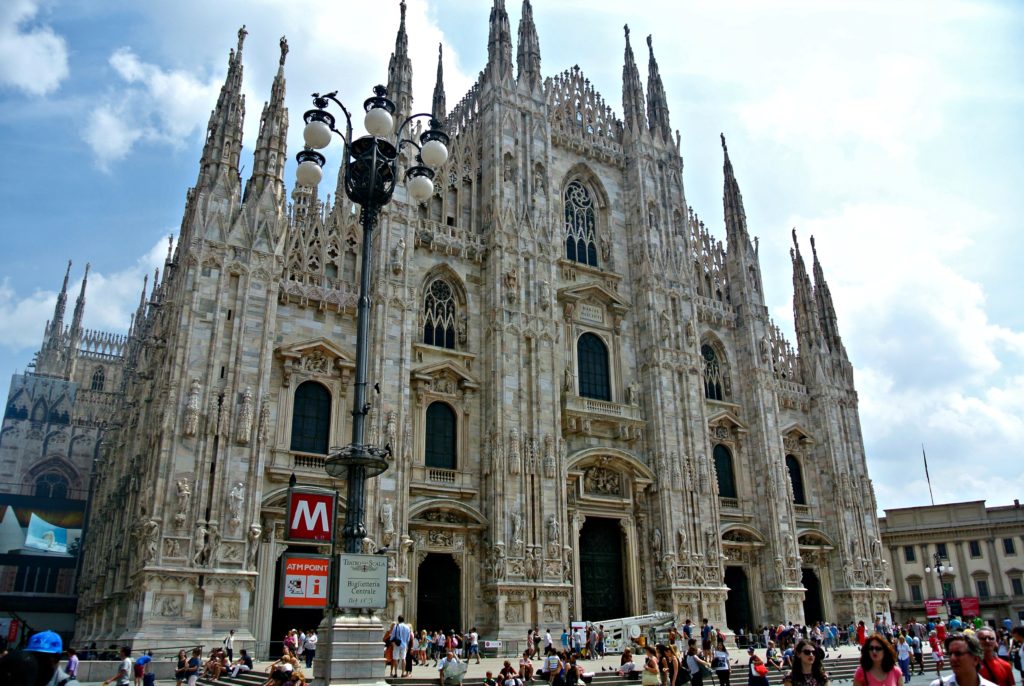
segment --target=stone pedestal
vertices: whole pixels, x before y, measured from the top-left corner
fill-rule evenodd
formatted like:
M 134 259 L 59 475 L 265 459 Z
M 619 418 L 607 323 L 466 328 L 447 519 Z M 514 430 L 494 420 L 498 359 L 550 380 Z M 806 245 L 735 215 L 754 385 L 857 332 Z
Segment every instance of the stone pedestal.
M 319 638 L 314 665 L 314 686 L 368 685 L 386 686 L 383 655 L 385 647 L 382 641 L 384 630 L 381 620 L 375 614 L 349 610 L 340 610 L 335 613 L 327 613 L 318 631 Z

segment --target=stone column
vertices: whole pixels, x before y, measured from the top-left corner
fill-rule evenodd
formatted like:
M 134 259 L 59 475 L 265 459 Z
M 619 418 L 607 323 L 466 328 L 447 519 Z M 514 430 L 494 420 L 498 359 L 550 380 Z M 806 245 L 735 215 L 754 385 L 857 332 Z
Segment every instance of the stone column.
M 627 596 L 629 600 L 629 606 L 627 611 L 635 615 L 640 613 L 641 604 L 640 599 L 639 563 L 640 557 L 640 549 L 634 524 L 631 517 L 622 517 L 619 521 L 620 527 L 625 536 L 627 561 L 626 570 L 626 581 L 628 585 Z
M 955 551 L 954 555 L 956 558 L 954 573 L 954 593 L 959 597 L 973 595 L 971 588 L 969 587 L 970 579 L 967 557 L 964 552 L 964 548 L 967 544 L 966 541 L 957 541 L 952 544 Z M 960 591 L 956 592 L 956 583 L 959 578 L 960 581 Z M 951 558 L 949 562 L 954 562 Z
M 995 541 L 992 537 L 986 539 L 989 554 L 991 561 L 992 577 L 994 581 L 992 591 L 996 595 L 1003 595 L 1005 591 L 1003 580 L 1003 575 Z

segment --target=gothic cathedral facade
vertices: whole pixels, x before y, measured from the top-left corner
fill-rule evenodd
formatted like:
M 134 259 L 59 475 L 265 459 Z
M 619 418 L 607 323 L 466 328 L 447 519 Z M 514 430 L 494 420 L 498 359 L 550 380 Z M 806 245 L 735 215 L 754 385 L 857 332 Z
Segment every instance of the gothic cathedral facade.
M 765 307 L 758 255 L 723 138 L 725 244 L 715 239 L 685 200 L 678 133 L 674 133 L 652 49 L 645 95 L 627 29 L 621 120 L 577 67 L 544 79 L 530 1 L 524 0 L 515 52 L 504 0 L 493 1 L 486 65 L 472 89 L 447 111 L 440 58 L 432 106 L 453 139 L 432 199 L 413 205 L 400 186 L 373 236 L 371 349 L 369 440 L 392 448 L 388 472 L 368 483 L 366 549 L 386 548 L 389 564 L 389 616 L 403 614 L 420 628 L 478 627 L 486 637 L 521 639 L 530 627 L 666 611 L 738 630 L 774 620 L 869 620 L 889 607 L 872 484 L 868 478 L 852 372 L 816 252 L 810 277 L 798 244 L 792 249 L 796 350 L 784 339 Z M 140 640 L 177 645 L 182 635 L 217 638 L 233 627 L 244 640 L 272 641 L 293 626 L 315 626 L 317 619 L 276 609 L 282 553 L 300 548 L 285 541 L 283 515 L 289 481 L 338 489 L 343 520 L 345 485 L 326 476 L 325 455 L 350 441 L 358 253 L 358 210 L 339 188 L 326 204 L 314 188 L 284 188 L 288 112 L 284 106 L 286 45 L 260 123 L 250 178 L 241 181 L 243 29 L 209 125 L 197 183 L 187 194 L 179 239 L 138 311 L 122 352 L 118 403 L 104 439 L 86 537 L 76 633 L 79 641 Z M 413 112 L 404 5 L 386 85 L 401 114 Z

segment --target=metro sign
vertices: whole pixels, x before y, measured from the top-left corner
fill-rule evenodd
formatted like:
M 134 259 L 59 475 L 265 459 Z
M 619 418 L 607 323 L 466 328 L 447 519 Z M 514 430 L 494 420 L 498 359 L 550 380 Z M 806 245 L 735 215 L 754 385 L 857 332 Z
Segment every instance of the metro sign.
M 289 494 L 288 507 L 288 527 L 287 538 L 291 540 L 312 541 L 331 541 L 335 512 L 336 494 L 332 492 L 316 491 L 290 490 Z

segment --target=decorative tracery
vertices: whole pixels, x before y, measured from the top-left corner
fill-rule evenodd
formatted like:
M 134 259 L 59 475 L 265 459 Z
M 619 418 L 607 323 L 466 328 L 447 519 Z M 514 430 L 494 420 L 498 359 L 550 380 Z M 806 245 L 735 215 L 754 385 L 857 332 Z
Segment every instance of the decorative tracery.
M 590 194 L 580 181 L 572 181 L 567 186 L 564 197 L 565 209 L 566 256 L 569 260 L 597 267 L 596 216 L 593 200 Z
M 705 397 L 711 400 L 716 400 L 720 401 L 724 399 L 726 386 L 723 365 L 714 347 L 708 344 L 702 344 L 701 351 L 704 379 Z
M 424 344 L 452 349 L 456 348 L 456 322 L 457 306 L 453 290 L 448 282 L 441 278 L 437 278 L 427 286 L 424 299 L 424 309 L 423 340 Z

